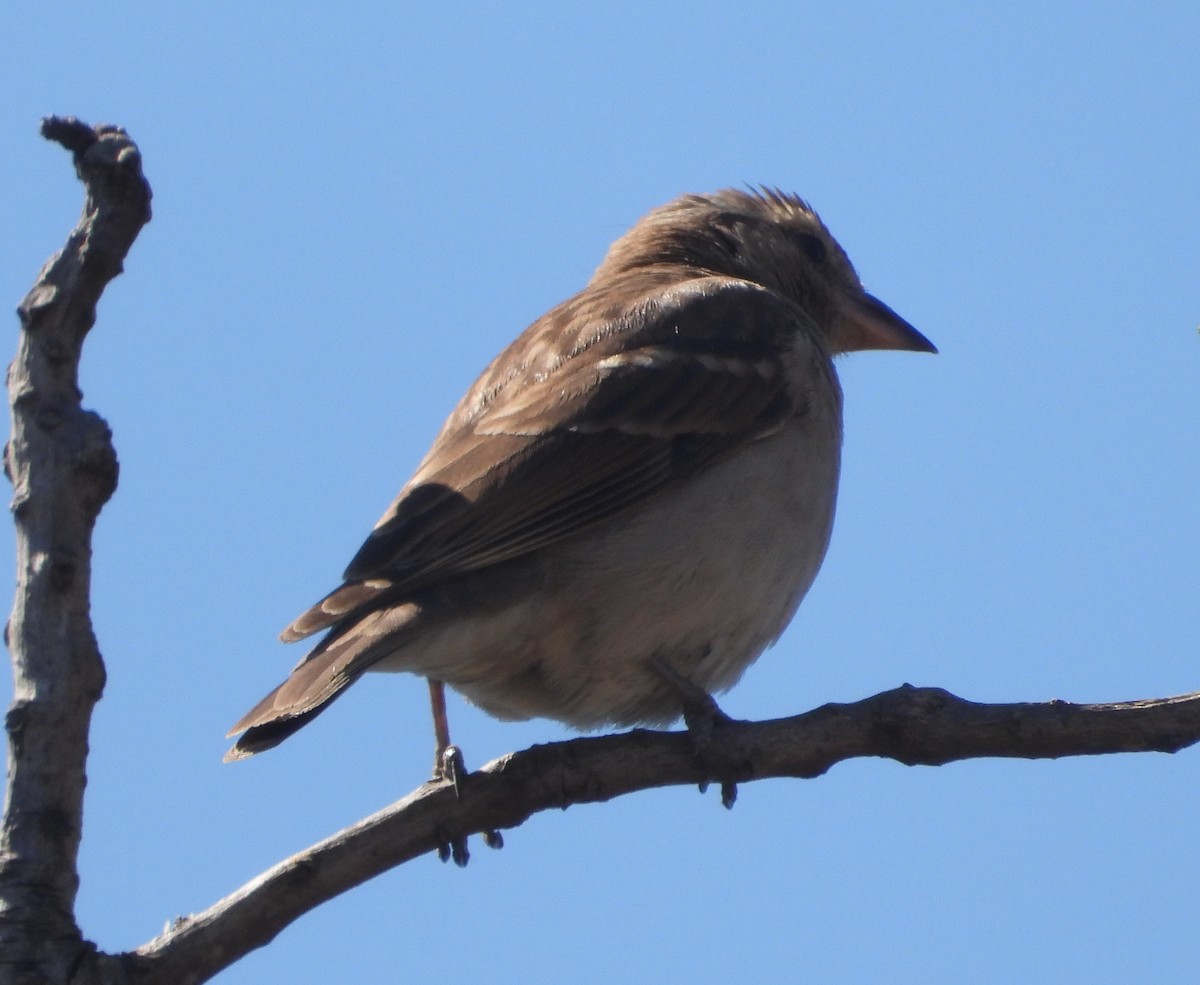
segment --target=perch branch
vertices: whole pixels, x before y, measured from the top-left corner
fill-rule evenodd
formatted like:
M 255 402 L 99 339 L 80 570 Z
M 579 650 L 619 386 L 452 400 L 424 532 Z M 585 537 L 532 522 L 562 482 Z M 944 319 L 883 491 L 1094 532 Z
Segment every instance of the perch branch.
M 201 983 L 252 949 L 263 946 L 295 919 L 325 901 L 393 867 L 474 833 L 516 827 L 536 812 L 601 801 L 651 788 L 708 782 L 743 782 L 772 777 L 813 778 L 845 759 L 880 756 L 908 765 L 938 765 L 957 760 L 985 757 L 1047 758 L 1126 752 L 1175 752 L 1200 740 L 1200 693 L 1171 698 L 1098 705 L 1080 705 L 1063 702 L 988 705 L 970 702 L 937 688 L 904 686 L 852 704 L 830 704 L 799 716 L 771 721 L 733 723 L 720 729 L 723 761 L 732 764 L 729 776 L 706 776 L 686 733 L 643 731 L 542 745 L 498 759 L 465 778 L 459 800 L 449 784 L 426 784 L 393 805 L 282 862 L 200 914 L 182 918 L 159 937 L 124 957 L 132 983 Z

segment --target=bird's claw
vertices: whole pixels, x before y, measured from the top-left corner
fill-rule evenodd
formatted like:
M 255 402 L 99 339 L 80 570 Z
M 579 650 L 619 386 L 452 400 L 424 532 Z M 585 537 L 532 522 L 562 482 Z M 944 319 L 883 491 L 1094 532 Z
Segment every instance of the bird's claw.
M 681 702 L 684 720 L 696 754 L 706 772 L 717 778 L 735 772 L 737 764 L 733 763 L 715 737 L 719 727 L 733 723 L 733 719 L 721 710 L 715 700 L 707 691 L 679 672 L 666 660 L 656 657 L 650 660 L 650 667 L 675 690 Z M 721 779 L 721 804 L 731 810 L 737 798 L 737 785 L 733 780 Z M 709 780 L 699 783 L 700 792 L 705 793 L 709 786 Z
M 454 745 L 446 745 L 436 757 L 433 782 L 451 784 L 454 790 L 456 800 L 463 800 L 463 782 L 468 773 L 463 755 L 460 748 Z M 468 836 L 464 835 L 451 837 L 439 832 L 438 857 L 443 862 L 452 861 L 460 868 L 465 867 L 469 861 Z M 503 837 L 499 830 L 490 829 L 480 832 L 485 845 L 491 849 L 500 850 L 504 844 Z
M 434 782 L 448 782 L 453 786 L 456 799 L 462 800 L 462 783 L 468 771 L 465 766 L 465 761 L 460 748 L 454 745 L 448 745 L 441 749 L 436 757 L 433 778 Z
M 439 835 L 438 854 L 439 860 L 444 863 L 451 860 L 460 868 L 465 868 L 469 861 L 469 854 L 467 836 L 448 837 Z

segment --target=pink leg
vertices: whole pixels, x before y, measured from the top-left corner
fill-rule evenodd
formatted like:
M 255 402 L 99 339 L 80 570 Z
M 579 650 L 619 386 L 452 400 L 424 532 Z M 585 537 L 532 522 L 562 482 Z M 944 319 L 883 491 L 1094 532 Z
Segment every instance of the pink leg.
M 443 682 L 430 678 L 428 683 L 435 738 L 435 759 L 434 774 L 435 778 L 443 778 L 443 759 L 450 746 L 450 742 L 445 697 L 445 688 Z

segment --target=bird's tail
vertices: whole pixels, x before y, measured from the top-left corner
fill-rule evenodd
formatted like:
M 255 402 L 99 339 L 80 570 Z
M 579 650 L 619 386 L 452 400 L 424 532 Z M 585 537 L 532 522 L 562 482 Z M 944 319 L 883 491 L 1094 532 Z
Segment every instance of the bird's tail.
M 361 675 L 366 668 L 347 663 L 342 648 L 335 645 L 327 646 L 323 642 L 293 672 L 288 678 L 260 701 L 233 726 L 226 737 L 240 736 L 223 758 L 225 762 L 243 759 L 275 746 L 306 724 L 323 710 Z
M 420 606 L 404 604 L 369 613 L 353 623 L 336 626 L 296 667 L 287 679 L 259 702 L 234 725 L 227 736 L 241 735 L 223 758 L 227 762 L 245 758 L 277 745 L 315 717 L 377 661 L 401 648 L 415 634 Z

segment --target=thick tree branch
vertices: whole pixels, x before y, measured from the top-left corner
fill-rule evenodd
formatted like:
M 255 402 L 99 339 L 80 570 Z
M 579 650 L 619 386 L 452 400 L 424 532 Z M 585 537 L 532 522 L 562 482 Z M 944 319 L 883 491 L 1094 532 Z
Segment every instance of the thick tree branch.
M 124 258 L 149 215 L 150 190 L 142 176 L 138 151 L 123 131 L 112 127 L 89 127 L 72 118 L 44 120 L 41 133 L 72 151 L 77 171 L 87 190 L 84 212 L 63 249 L 48 261 L 18 310 L 22 329 L 17 354 L 7 373 L 13 429 L 3 460 L 14 489 L 12 508 L 16 524 L 17 590 L 6 634 L 14 669 L 14 697 L 6 717 L 8 768 L 3 826 L 0 830 L 0 981 L 17 981 L 33 967 L 53 976 L 65 975 L 82 948 L 74 914 L 88 731 L 92 709 L 104 686 L 104 669 L 92 630 L 89 611 L 91 535 L 97 515 L 116 487 L 117 462 L 108 427 L 100 417 L 82 409 L 77 373 L 81 350 L 105 285 L 121 272 Z
M 862 757 L 889 758 L 908 765 L 935 765 L 977 757 L 1055 758 L 1064 756 L 1147 751 L 1173 752 L 1200 741 L 1200 693 L 1171 698 L 1102 705 L 1078 705 L 1062 702 L 992 705 L 971 703 L 940 689 L 905 686 L 853 704 L 830 704 L 796 717 L 758 723 L 735 722 L 717 731 L 727 776 L 706 776 L 688 734 L 643 731 L 543 745 L 501 758 L 465 778 L 460 801 L 449 784 L 427 784 L 391 806 L 279 864 L 201 914 L 188 917 L 123 960 L 133 983 L 201 983 L 252 949 L 263 946 L 298 917 L 327 900 L 395 866 L 475 833 L 515 827 L 536 812 L 601 801 L 655 787 L 708 782 L 742 782 L 771 777 L 815 778 L 840 761 Z

